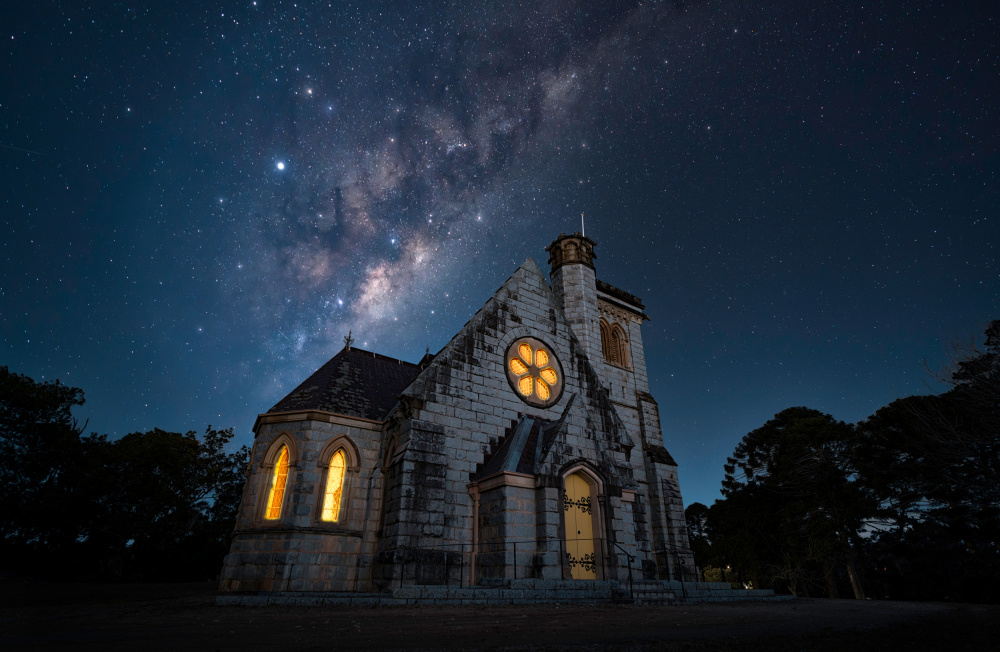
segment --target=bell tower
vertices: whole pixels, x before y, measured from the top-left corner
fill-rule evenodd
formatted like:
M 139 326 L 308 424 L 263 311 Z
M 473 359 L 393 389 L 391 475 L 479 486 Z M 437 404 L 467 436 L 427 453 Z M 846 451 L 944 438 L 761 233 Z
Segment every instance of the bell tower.
M 562 307 L 567 320 L 577 338 L 582 344 L 589 359 L 593 361 L 602 360 L 596 276 L 593 260 L 597 257 L 594 253 L 595 242 L 576 231 L 573 235 L 560 234 L 546 249 L 551 267 L 550 278 L 553 290 Z

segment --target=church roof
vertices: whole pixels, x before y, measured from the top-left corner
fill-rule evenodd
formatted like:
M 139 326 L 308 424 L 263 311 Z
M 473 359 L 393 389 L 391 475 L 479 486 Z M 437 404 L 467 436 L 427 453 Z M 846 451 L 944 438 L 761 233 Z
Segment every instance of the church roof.
M 267 412 L 270 413 L 317 410 L 374 420 L 383 420 L 395 404 L 400 394 L 417 376 L 421 370 L 421 366 L 379 354 L 352 347 L 343 349 Z

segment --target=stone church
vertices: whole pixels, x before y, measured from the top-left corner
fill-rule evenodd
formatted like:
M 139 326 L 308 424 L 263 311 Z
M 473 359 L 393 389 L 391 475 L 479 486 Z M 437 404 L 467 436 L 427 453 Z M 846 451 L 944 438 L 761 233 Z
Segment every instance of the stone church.
M 579 233 L 560 236 L 548 247 L 551 285 L 531 258 L 521 265 L 442 350 L 415 364 L 347 346 L 254 423 L 255 439 L 237 525 L 221 577 L 222 593 L 291 592 L 383 592 L 406 585 L 489 585 L 505 578 L 548 580 L 618 580 L 634 573 L 638 579 L 694 580 L 698 577 L 688 542 L 675 461 L 664 447 L 657 404 L 649 392 L 640 327 L 647 318 L 641 299 L 596 278 L 594 242 Z

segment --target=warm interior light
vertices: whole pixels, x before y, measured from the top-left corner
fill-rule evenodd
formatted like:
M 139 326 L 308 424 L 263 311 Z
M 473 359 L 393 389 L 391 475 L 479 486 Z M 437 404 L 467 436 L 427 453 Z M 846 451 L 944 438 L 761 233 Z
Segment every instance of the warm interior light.
M 555 354 L 549 352 L 547 345 L 527 337 L 513 343 L 507 351 L 507 363 L 506 375 L 514 390 L 530 404 L 539 407 L 545 407 L 561 394 L 563 381 L 561 373 L 557 368 L 557 360 Z
M 510 364 L 511 370 L 515 375 L 520 376 L 524 374 L 528 371 L 528 367 L 519 359 L 515 357 L 511 359 Z
M 287 479 L 288 469 L 288 449 L 283 445 L 275 465 L 272 480 L 268 501 L 268 507 L 266 513 L 266 519 L 273 520 L 279 518 Z
M 343 450 L 339 450 L 334 454 L 329 467 L 328 474 L 321 518 L 323 521 L 338 522 L 345 474 L 345 456 Z
M 540 378 L 550 385 L 555 385 L 557 381 L 557 374 L 552 367 L 548 367 L 541 370 L 539 373 Z
M 546 351 L 542 349 L 538 349 L 536 353 L 535 365 L 539 367 L 543 367 L 548 364 L 549 359 L 548 355 Z

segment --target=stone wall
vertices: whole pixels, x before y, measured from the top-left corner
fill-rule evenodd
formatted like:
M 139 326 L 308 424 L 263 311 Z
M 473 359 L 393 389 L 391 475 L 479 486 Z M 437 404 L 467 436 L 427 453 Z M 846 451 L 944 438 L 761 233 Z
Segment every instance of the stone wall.
M 220 579 L 220 590 L 227 592 L 262 591 L 307 591 L 370 590 L 369 570 L 375 549 L 378 507 L 381 502 L 381 471 L 380 467 L 381 425 L 370 421 L 339 416 L 313 414 L 307 419 L 300 415 L 288 415 L 259 425 L 248 469 L 247 479 L 230 553 L 225 560 Z M 320 454 L 328 458 L 341 444 L 349 456 L 339 520 L 334 524 L 319 519 L 325 473 Z M 264 518 L 264 504 L 268 496 L 273 465 L 267 463 L 277 444 L 286 444 L 290 450 L 289 471 L 281 517 L 273 522 Z

